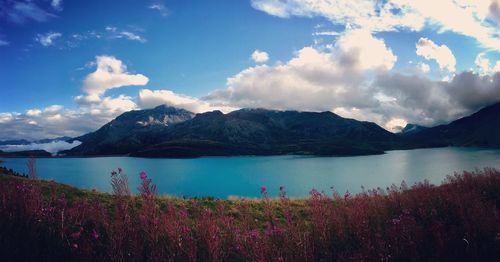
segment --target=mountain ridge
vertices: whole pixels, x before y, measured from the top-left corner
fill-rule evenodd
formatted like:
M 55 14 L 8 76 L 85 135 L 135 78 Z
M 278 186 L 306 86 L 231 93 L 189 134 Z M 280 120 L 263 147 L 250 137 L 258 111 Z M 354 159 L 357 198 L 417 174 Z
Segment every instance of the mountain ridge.
M 127 112 L 119 116 L 96 131 L 77 138 L 82 144 L 63 153 L 70 156 L 109 155 L 126 155 L 144 157 L 185 157 L 251 155 L 278 155 L 289 154 L 312 155 L 352 155 L 381 154 L 388 150 L 451 146 L 473 146 L 500 147 L 500 127 L 496 123 L 500 123 L 500 102 L 491 106 L 486 107 L 471 115 L 454 121 L 448 124 L 429 128 L 410 124 L 400 133 L 394 134 L 371 122 L 344 118 L 330 111 L 320 112 L 311 112 L 270 110 L 261 108 L 245 108 L 224 114 L 220 110 L 195 114 L 185 110 L 161 105 L 155 108 Z

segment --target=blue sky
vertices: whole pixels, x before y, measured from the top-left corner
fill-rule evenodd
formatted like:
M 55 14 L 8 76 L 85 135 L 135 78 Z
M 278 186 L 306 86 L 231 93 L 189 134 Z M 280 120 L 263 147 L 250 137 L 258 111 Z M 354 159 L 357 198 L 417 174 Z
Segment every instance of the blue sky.
M 42 138 L 63 135 L 75 136 L 95 129 L 125 111 L 167 104 L 198 112 L 213 110 L 229 111 L 244 107 L 259 107 L 315 111 L 332 111 L 343 116 L 372 121 L 392 131 L 396 131 L 407 123 L 433 125 L 449 121 L 500 100 L 500 72 L 499 5 L 498 0 L 444 0 L 437 3 L 427 0 L 417 2 L 404 0 L 330 2 L 326 1 L 270 0 L 165 1 L 125 0 L 116 1 L 22 0 L 5 0 L 0 3 L 0 139 L 19 138 Z M 440 8 L 448 12 L 432 11 Z

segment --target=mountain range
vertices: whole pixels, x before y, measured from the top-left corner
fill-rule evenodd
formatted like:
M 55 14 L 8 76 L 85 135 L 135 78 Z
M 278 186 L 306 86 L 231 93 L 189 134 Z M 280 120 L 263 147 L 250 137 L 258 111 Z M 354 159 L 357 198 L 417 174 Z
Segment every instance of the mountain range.
M 63 154 L 70 156 L 125 155 L 145 157 L 184 157 L 250 155 L 277 155 L 288 154 L 311 155 L 352 155 L 381 154 L 387 150 L 451 146 L 471 146 L 500 147 L 500 103 L 485 108 L 470 116 L 454 121 L 449 124 L 429 128 L 410 124 L 397 134 L 391 133 L 374 123 L 341 117 L 331 112 L 314 112 L 282 111 L 262 109 L 241 109 L 225 114 L 219 111 L 215 111 L 197 114 L 181 109 L 162 105 L 152 109 L 130 111 L 119 116 L 96 131 L 73 139 L 83 143 Z
M 471 115 L 454 121 L 448 124 L 431 127 L 409 124 L 398 133 L 394 134 L 371 122 L 361 121 L 341 117 L 331 112 L 312 112 L 284 111 L 261 109 L 241 109 L 225 114 L 219 111 L 196 114 L 186 110 L 162 105 L 152 109 L 136 110 L 124 113 L 94 132 L 76 138 L 64 137 L 32 141 L 22 140 L 12 140 L 0 141 L 0 146 L 39 144 L 63 141 L 70 143 L 80 141 L 80 145 L 70 150 L 62 151 L 62 155 L 75 156 L 127 155 L 145 157 L 179 157 L 294 154 L 301 155 L 354 155 L 381 154 L 388 150 L 451 146 L 500 147 L 500 102 L 482 109 Z M 36 151 L 22 151 L 21 156 L 33 152 L 37 155 L 44 155 L 41 149 Z M 2 156 L 17 156 L 15 152 L 1 152 Z

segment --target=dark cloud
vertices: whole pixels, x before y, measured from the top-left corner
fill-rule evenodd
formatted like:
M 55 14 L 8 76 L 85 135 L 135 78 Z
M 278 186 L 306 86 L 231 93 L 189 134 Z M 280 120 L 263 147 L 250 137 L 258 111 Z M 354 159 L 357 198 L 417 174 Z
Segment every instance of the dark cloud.
M 500 72 L 493 75 L 480 75 L 469 71 L 465 71 L 455 76 L 450 82 L 442 81 L 435 81 L 413 75 L 391 74 L 380 75 L 374 83 L 373 87 L 386 95 L 396 99 L 374 110 L 385 115 L 396 115 L 406 118 L 408 122 L 427 125 L 432 125 L 449 122 L 455 119 L 472 113 L 483 107 L 500 101 Z

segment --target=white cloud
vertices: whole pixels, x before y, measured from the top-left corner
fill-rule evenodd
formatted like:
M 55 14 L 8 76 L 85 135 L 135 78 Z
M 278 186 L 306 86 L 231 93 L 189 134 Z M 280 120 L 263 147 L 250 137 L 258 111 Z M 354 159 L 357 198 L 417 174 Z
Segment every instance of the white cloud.
M 62 10 L 62 6 L 63 0 L 52 0 L 51 3 L 52 7 L 57 10 L 59 11 Z
M 155 10 L 159 12 L 161 16 L 167 16 L 171 13 L 170 12 L 166 6 L 162 3 L 156 3 L 148 6 L 149 9 Z
M 104 56 L 96 56 L 96 63 L 97 67 L 96 71 L 90 74 L 85 78 L 82 89 L 87 95 L 85 96 L 78 96 L 74 99 L 78 102 L 96 103 L 100 101 L 100 96 L 104 94 L 107 90 L 124 86 L 137 85 L 141 86 L 146 84 L 150 81 L 147 77 L 141 74 L 131 74 L 127 72 L 127 67 L 119 60 L 112 56 Z
M 424 63 L 419 63 L 418 68 L 421 72 L 426 73 L 428 73 L 430 70 L 430 66 L 428 64 Z
M 319 49 L 312 47 L 305 47 L 299 50 L 292 59 L 283 64 L 279 63 L 273 66 L 261 65 L 248 68 L 229 78 L 225 89 L 214 91 L 202 99 L 208 102 L 234 107 L 261 107 L 275 109 L 286 109 L 319 111 L 332 110 L 337 107 L 356 108 L 372 107 L 378 103 L 367 82 L 367 74 L 374 72 L 383 72 L 392 68 L 397 58 L 385 44 L 383 40 L 373 37 L 367 30 L 353 29 L 345 32 L 340 36 L 336 44 L 330 48 Z
M 368 30 L 374 32 L 382 32 L 403 30 L 420 31 L 426 26 L 430 28 L 437 28 L 438 32 L 450 31 L 476 39 L 483 46 L 492 49 L 500 49 L 500 40 L 498 36 L 500 32 L 498 27 L 488 22 L 489 18 L 499 20 L 498 1 L 484 0 L 399 0 L 377 1 L 357 1 L 291 0 L 252 0 L 252 7 L 272 15 L 285 18 L 290 16 L 311 17 L 324 17 L 334 23 Z
M 0 123 L 6 123 L 11 121 L 13 117 L 12 113 L 0 113 Z
M 37 34 L 37 37 L 36 35 L 35 40 L 41 44 L 42 46 L 46 47 L 54 45 L 54 41 L 62 36 L 62 34 L 57 32 L 48 32 L 50 33 L 42 34 Z
M 269 60 L 269 56 L 267 52 L 258 50 L 256 50 L 252 53 L 251 57 L 254 62 L 259 63 L 264 63 L 268 61 Z
M 416 54 L 423 57 L 428 60 L 435 60 L 438 64 L 441 69 L 446 69 L 450 72 L 455 72 L 456 61 L 455 57 L 450 49 L 444 44 L 440 46 L 436 44 L 431 40 L 427 38 L 420 38 L 416 45 Z
M 31 110 L 27 110 L 26 115 L 32 117 L 38 116 L 42 114 L 42 111 L 38 109 L 29 109 Z
M 195 113 L 207 112 L 208 111 L 219 110 L 225 112 L 230 112 L 236 109 L 233 107 L 212 105 L 205 101 L 203 101 L 197 98 L 176 94 L 169 90 L 156 90 L 142 89 L 139 93 L 138 103 L 141 108 L 152 108 L 163 104 L 179 108 L 182 108 Z
M 497 61 L 495 65 L 492 70 L 494 73 L 499 73 L 500 71 L 500 61 Z
M 478 68 L 480 73 L 484 75 L 485 74 L 489 74 L 491 70 L 490 67 L 490 63 L 489 59 L 485 57 L 485 53 L 481 53 L 477 55 L 475 60 L 475 64 Z
M 52 114 L 60 112 L 63 108 L 63 106 L 59 105 L 52 105 L 48 107 L 43 110 L 43 112 L 48 113 L 52 113 Z
M 476 56 L 475 63 L 478 69 L 478 72 L 483 75 L 488 75 L 493 73 L 500 72 L 500 61 L 496 61 L 496 62 L 491 68 L 490 60 L 486 57 L 486 53 L 480 53 Z
M 384 40 L 374 37 L 369 31 L 362 29 L 347 29 L 339 38 L 336 43 L 336 46 L 344 53 L 356 57 L 357 55 L 358 62 L 363 70 L 376 69 L 388 70 L 392 69 L 398 57 L 394 55 L 391 49 L 386 46 Z
M 0 39 L 0 46 L 8 46 L 10 43 L 7 41 Z
M 319 31 L 317 32 L 313 32 L 312 36 L 339 36 L 340 34 L 339 32 L 333 31 Z
M 143 43 L 147 42 L 147 40 L 143 37 L 133 32 L 121 30 L 119 30 L 115 27 L 111 26 L 107 26 L 105 29 L 108 34 L 108 37 L 112 39 L 126 39 Z

